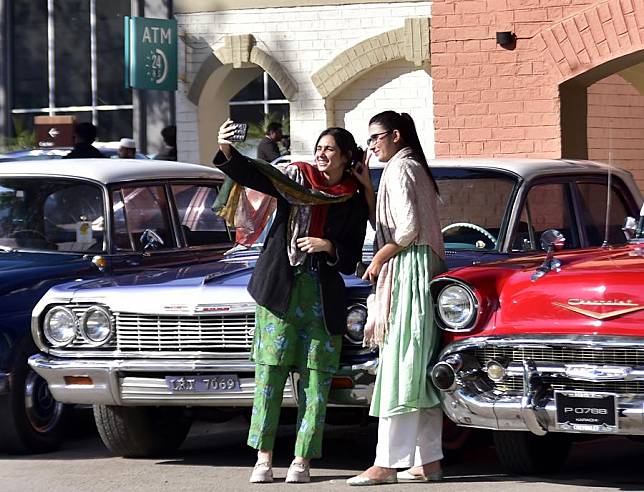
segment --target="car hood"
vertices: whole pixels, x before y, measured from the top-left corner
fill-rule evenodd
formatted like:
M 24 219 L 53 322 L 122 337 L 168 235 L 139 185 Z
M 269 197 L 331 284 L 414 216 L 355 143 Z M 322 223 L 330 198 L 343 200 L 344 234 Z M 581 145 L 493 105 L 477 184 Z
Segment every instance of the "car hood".
M 52 253 L 24 252 L 25 251 L 13 251 L 11 252 L 0 252 L 0 274 L 14 273 L 18 270 L 22 273 L 28 270 L 36 269 L 57 267 L 68 262 L 81 262 L 83 255 Z
M 99 279 L 71 282 L 52 288 L 40 304 L 57 302 L 88 303 L 98 303 L 108 305 L 112 311 L 123 312 L 135 312 L 143 314 L 193 314 L 219 312 L 250 312 L 254 310 L 255 303 L 246 289 L 255 265 L 254 261 L 231 259 L 205 265 L 196 265 L 174 269 L 165 269 L 122 275 L 107 279 Z M 356 288 L 354 297 L 366 297 L 361 295 L 368 288 L 366 283 L 354 277 L 347 276 L 344 281 L 348 288 Z
M 644 258 L 638 248 L 626 247 L 617 249 L 599 250 L 563 258 L 561 268 L 550 272 L 536 281 L 530 280 L 535 268 L 524 268 L 515 271 L 505 279 L 500 291 L 499 304 L 492 330 L 494 335 L 509 334 L 578 334 L 640 336 L 644 334 L 644 290 L 641 285 L 644 274 Z

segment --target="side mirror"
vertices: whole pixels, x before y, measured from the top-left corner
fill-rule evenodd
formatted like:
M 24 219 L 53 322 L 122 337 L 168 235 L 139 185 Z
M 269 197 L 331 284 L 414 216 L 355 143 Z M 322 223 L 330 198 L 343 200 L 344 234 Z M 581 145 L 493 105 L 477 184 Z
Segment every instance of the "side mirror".
M 627 240 L 635 239 L 637 232 L 638 220 L 633 217 L 628 216 L 625 221 L 624 226 L 621 228 Z
M 555 229 L 548 229 L 541 234 L 540 240 L 542 249 L 548 252 L 552 252 L 562 250 L 565 244 L 565 238 L 562 233 Z
M 141 235 L 139 240 L 145 251 L 158 249 L 164 245 L 164 241 L 156 232 L 151 229 L 145 229 Z

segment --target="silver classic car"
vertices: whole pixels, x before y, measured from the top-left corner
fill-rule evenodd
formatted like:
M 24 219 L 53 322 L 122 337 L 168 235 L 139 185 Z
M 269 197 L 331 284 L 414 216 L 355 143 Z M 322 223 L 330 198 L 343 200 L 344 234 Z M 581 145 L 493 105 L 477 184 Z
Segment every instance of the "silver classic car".
M 63 284 L 49 290 L 32 312 L 32 335 L 42 353 L 30 358 L 31 367 L 47 381 L 55 398 L 66 403 L 93 404 L 97 424 L 104 443 L 117 455 L 144 456 L 172 450 L 182 443 L 196 409 L 230 409 L 251 407 L 254 389 L 254 365 L 248 360 L 253 338 L 255 305 L 245 289 L 261 244 L 255 249 L 234 248 L 217 263 L 196 264 L 180 268 L 151 268 L 147 271 Z M 601 244 L 604 214 L 595 204 L 595 196 L 607 196 L 607 167 L 593 162 L 479 159 L 434 161 L 431 166 L 439 185 L 442 202 L 440 212 L 449 266 L 487 262 L 528 253 L 539 255 L 538 236 L 543 229 L 558 227 L 571 236 L 567 244 L 573 248 Z M 377 360 L 376 354 L 360 346 L 366 316 L 365 299 L 371 288 L 355 277 L 345 277 L 349 302 L 336 308 L 348 312 L 340 371 L 334 376 L 329 401 L 329 419 L 340 410 L 364 415 L 369 403 Z M 628 172 L 613 169 L 611 192 L 619 223 L 609 225 L 610 240 L 623 242 L 620 217 L 636 211 L 640 196 Z M 296 406 L 298 395 L 297 374 L 292 374 L 285 389 L 284 406 Z M 379 181 L 382 165 L 372 168 L 375 183 Z M 365 262 L 371 254 L 365 250 Z

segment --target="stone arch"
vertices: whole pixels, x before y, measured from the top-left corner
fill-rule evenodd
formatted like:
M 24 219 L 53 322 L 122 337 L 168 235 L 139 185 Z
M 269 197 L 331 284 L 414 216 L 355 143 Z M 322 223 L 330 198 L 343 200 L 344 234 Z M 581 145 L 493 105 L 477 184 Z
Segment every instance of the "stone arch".
M 199 100 L 203 89 L 207 80 L 219 69 L 225 65 L 230 65 L 234 68 L 248 68 L 250 64 L 259 67 L 268 73 L 278 85 L 287 99 L 291 100 L 295 98 L 298 89 L 295 81 L 277 60 L 256 45 L 256 40 L 252 34 L 232 35 L 225 36 L 223 46 L 215 50 L 202 64 L 188 92 L 188 99 L 196 105 Z
M 293 100 L 297 94 L 297 84 L 281 65 L 270 55 L 256 46 L 255 38 L 250 34 L 244 35 L 230 35 L 225 37 L 223 46 L 211 52 L 202 63 L 187 93 L 187 97 L 197 108 L 197 130 L 199 137 L 199 162 L 210 162 L 216 149 L 216 134 L 218 126 L 229 116 L 228 102 L 239 90 L 256 77 L 264 70 L 274 79 L 288 100 Z
M 589 7 L 546 28 L 535 36 L 535 48 L 538 53 L 542 53 L 560 83 L 597 69 L 595 77 L 615 72 L 633 65 L 635 60 L 644 61 L 644 56 L 637 54 L 644 49 L 644 2 L 635 2 L 615 0 L 608 0 Z
M 339 54 L 311 76 L 312 81 L 320 94 L 325 99 L 332 98 L 348 85 L 368 71 L 383 64 L 402 59 L 406 59 L 418 66 L 429 66 L 430 58 L 430 18 L 406 18 L 404 27 L 386 32 L 362 41 Z

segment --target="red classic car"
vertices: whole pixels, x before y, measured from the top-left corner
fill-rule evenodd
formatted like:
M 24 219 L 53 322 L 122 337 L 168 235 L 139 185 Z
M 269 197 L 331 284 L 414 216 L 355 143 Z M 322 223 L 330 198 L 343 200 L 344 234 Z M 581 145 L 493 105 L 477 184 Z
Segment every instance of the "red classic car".
M 556 230 L 545 231 L 541 241 L 548 251 L 547 256 L 531 256 L 454 270 L 433 280 L 432 289 L 439 326 L 443 329 L 447 343 L 432 371 L 433 382 L 440 390 L 444 411 L 452 421 L 461 426 L 494 430 L 495 447 L 501 463 L 512 472 L 522 474 L 551 472 L 564 462 L 572 441 L 580 435 L 644 435 L 644 207 L 638 224 L 631 218 L 624 230 L 630 237 L 629 244 L 555 253 L 565 239 Z

